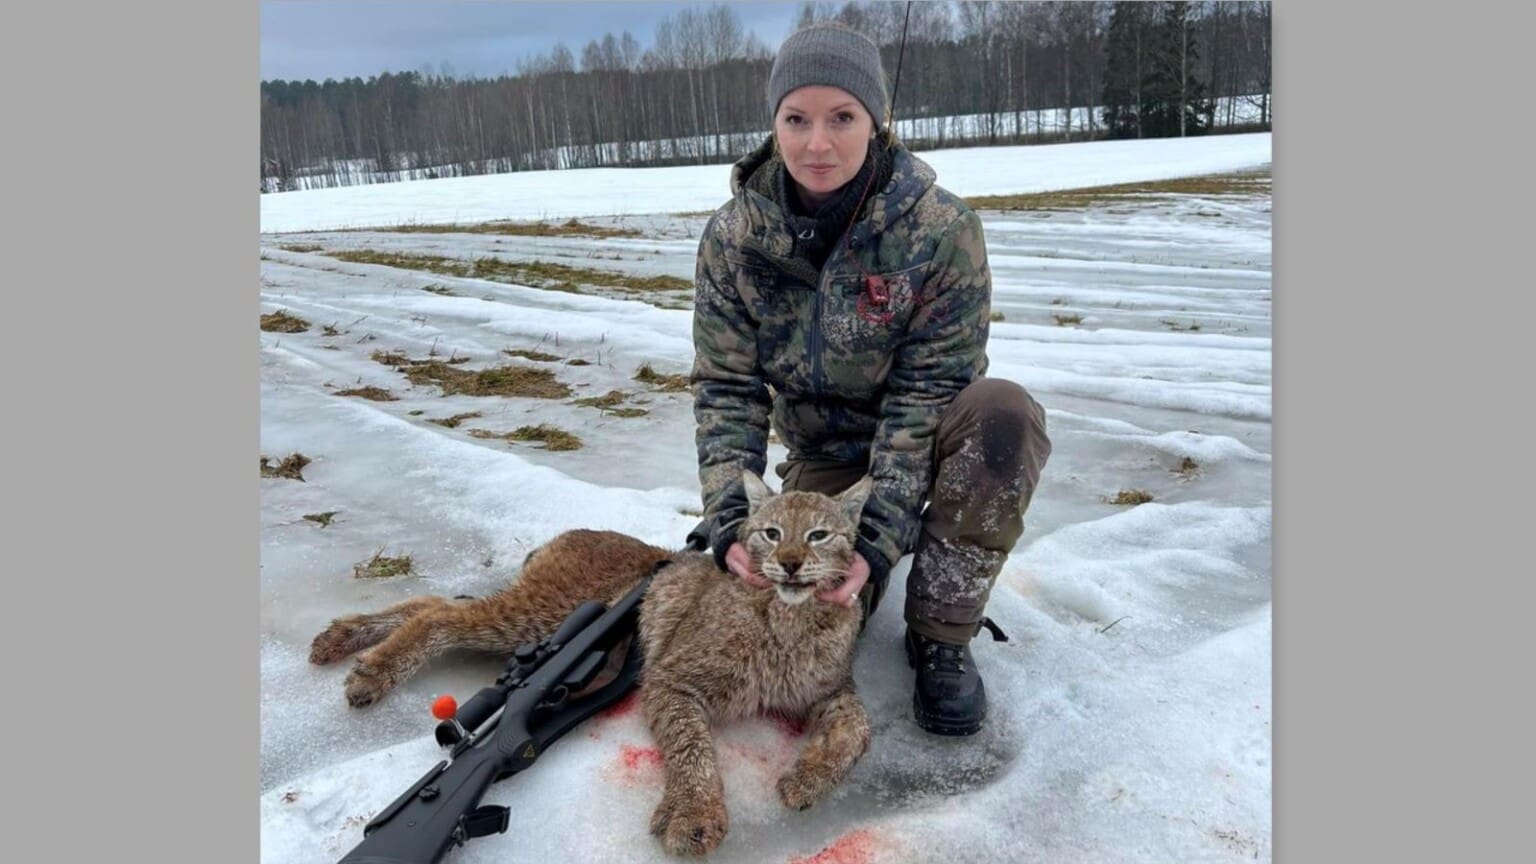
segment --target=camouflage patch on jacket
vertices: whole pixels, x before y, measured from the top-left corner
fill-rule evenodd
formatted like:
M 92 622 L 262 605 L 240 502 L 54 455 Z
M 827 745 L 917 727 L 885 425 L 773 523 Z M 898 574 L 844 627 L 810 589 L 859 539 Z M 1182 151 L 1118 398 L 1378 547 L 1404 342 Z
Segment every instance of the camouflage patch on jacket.
M 714 536 L 746 514 L 740 470 L 765 471 L 769 419 L 794 458 L 828 459 L 869 465 L 876 484 L 865 510 L 860 533 L 892 563 L 914 545 L 920 510 L 933 478 L 934 436 L 942 411 L 962 389 L 985 372 L 991 286 L 981 222 L 963 201 L 935 184 L 934 170 L 890 138 L 879 139 L 892 148 L 891 180 L 874 192 L 862 218 L 849 231 L 847 251 L 840 242 L 820 272 L 791 254 L 793 244 L 781 209 L 754 178 L 774 157 L 768 142 L 732 167 L 733 198 L 712 216 L 702 237 L 696 266 L 693 387 L 703 505 Z M 880 277 L 872 286 L 865 273 Z

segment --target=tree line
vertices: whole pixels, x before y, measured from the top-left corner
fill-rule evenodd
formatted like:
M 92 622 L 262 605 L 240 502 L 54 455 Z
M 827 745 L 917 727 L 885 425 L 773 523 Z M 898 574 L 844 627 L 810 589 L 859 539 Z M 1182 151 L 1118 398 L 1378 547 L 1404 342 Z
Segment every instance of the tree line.
M 580 167 L 654 166 L 729 161 L 758 143 L 771 125 L 763 95 L 774 55 L 727 4 L 684 9 L 658 23 L 648 49 L 628 31 L 589 42 L 577 58 L 564 44 L 517 64 L 516 73 L 486 80 L 418 70 L 318 82 L 273 80 L 261 82 L 261 148 L 263 191 L 405 179 Z M 835 19 L 866 33 L 880 46 L 888 79 L 898 86 L 893 105 L 897 131 L 909 145 L 920 148 L 1182 135 L 1270 129 L 1271 4 L 1233 0 L 1201 2 L 849 2 L 805 2 L 796 11 L 795 26 Z

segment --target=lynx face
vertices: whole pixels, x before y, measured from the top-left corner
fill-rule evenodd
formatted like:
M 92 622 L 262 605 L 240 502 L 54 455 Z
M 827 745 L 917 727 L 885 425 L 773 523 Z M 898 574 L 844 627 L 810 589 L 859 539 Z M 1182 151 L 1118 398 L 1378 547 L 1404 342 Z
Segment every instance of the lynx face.
M 743 475 L 750 511 L 737 536 L 747 550 L 754 568 L 775 584 L 778 599 L 792 606 L 811 598 L 817 590 L 830 589 L 842 579 L 853 562 L 860 515 L 873 483 L 868 476 L 835 498 L 808 492 L 773 493 L 756 475 L 745 471 Z

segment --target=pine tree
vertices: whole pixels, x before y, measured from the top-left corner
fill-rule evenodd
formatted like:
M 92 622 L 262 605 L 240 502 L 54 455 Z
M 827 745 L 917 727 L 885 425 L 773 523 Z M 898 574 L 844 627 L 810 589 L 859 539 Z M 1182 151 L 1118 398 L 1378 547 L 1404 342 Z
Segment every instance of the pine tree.
M 1141 109 L 1147 35 L 1146 12 L 1152 4 L 1140 2 L 1125 2 L 1115 2 L 1105 41 L 1105 58 L 1104 85 L 1102 94 L 1103 116 L 1110 138 L 1142 138 Z
M 1170 2 L 1163 5 L 1161 17 L 1152 30 L 1148 67 L 1143 82 L 1141 109 L 1142 134 L 1146 137 L 1171 137 L 1203 134 L 1209 129 L 1214 117 L 1214 103 L 1207 95 L 1206 84 L 1197 77 L 1195 60 L 1198 56 L 1194 30 L 1189 25 L 1190 4 L 1186 2 Z

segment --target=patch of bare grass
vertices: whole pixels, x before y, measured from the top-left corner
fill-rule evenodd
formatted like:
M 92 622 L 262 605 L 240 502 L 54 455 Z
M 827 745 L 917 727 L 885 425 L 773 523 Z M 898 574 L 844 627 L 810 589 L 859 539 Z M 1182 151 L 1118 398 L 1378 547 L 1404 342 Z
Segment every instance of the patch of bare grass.
M 643 236 L 640 231 L 628 228 L 613 228 L 594 225 L 572 218 L 562 222 L 536 222 L 532 223 L 498 220 L 480 223 L 394 226 L 369 230 L 402 233 L 463 233 L 542 237 L 561 236 L 580 236 L 602 238 L 633 238 Z
M 601 396 L 583 398 L 574 400 L 572 404 L 585 407 L 610 408 L 620 405 L 630 395 L 623 391 L 615 389 Z
M 260 455 L 260 472 L 262 477 L 267 478 L 293 479 L 303 482 L 302 469 L 313 461 L 300 453 L 296 452 L 273 464 L 272 457 Z
M 1064 326 L 1080 324 L 1083 320 L 1081 315 L 1072 313 L 1062 314 L 1057 313 L 1052 316 L 1057 326 Z
M 547 424 L 521 426 L 510 432 L 498 433 L 476 428 L 468 432 L 472 437 L 484 439 L 501 439 L 509 441 L 535 442 L 544 444 L 544 449 L 555 451 L 566 451 L 579 449 L 583 446 L 579 437 L 556 426 Z
M 324 325 L 322 329 L 322 335 L 328 337 L 333 337 L 341 335 L 340 331 L 333 325 Z
M 536 398 L 565 398 L 571 395 L 571 387 L 557 380 L 551 370 L 516 366 L 508 366 L 479 370 L 461 370 L 443 362 L 431 361 L 406 368 L 403 373 L 414 385 L 435 384 L 441 387 L 445 395 L 462 394 L 476 396 L 518 396 Z
M 315 522 L 322 527 L 327 527 L 332 523 L 333 519 L 340 511 L 327 511 L 319 513 L 305 514 L 302 518 L 307 521 Z
M 311 244 L 279 244 L 279 248 L 289 252 L 306 253 L 310 253 L 322 251 L 323 247 L 319 245 Z
M 591 362 L 581 358 L 574 358 L 566 361 L 566 365 L 577 366 L 588 366 L 593 364 Z
M 641 365 L 633 377 L 633 379 L 652 386 L 664 392 L 675 392 L 688 390 L 690 386 L 689 376 L 678 374 L 664 374 L 656 372 L 649 362 Z
M 429 418 L 428 422 L 449 428 L 456 428 L 466 420 L 483 417 L 480 411 L 456 414 L 445 418 Z
M 1144 490 L 1136 489 L 1120 490 L 1113 498 L 1106 497 L 1102 499 L 1107 503 L 1124 506 L 1134 506 L 1154 501 L 1154 497 Z
M 337 391 L 335 395 L 344 396 L 354 396 L 375 401 L 398 401 L 397 397 L 392 394 L 389 390 L 370 385 L 363 387 Z
M 1185 456 L 1177 468 L 1173 469 L 1173 473 L 1180 475 L 1181 477 L 1188 478 L 1195 476 L 1198 472 L 1200 467 L 1198 463 L 1190 457 Z
M 260 329 L 269 332 L 280 332 L 289 333 L 304 332 L 308 330 L 310 325 L 307 321 L 284 310 L 260 316 Z
M 1005 315 L 1001 312 L 995 311 L 990 313 L 989 321 L 994 322 L 1001 322 L 1005 320 Z
M 529 285 L 549 290 L 583 293 L 583 285 L 616 290 L 640 292 L 692 291 L 692 281 L 666 275 L 641 277 L 616 272 L 568 266 L 541 261 L 515 262 L 489 256 L 470 261 L 433 255 L 358 249 L 326 253 L 343 261 L 426 271 L 452 276 L 475 278 Z
M 406 575 L 412 572 L 413 564 L 412 557 L 408 554 L 403 556 L 393 557 L 383 556 L 382 549 L 368 560 L 354 565 L 354 578 L 365 579 L 389 578 Z
M 433 285 L 424 286 L 421 290 L 443 296 L 460 296 L 448 286 L 440 284 L 431 284 Z
M 1177 332 L 1197 332 L 1202 328 L 1198 321 L 1192 321 L 1187 325 L 1181 325 L 1176 321 L 1163 319 L 1159 321 L 1171 330 Z
M 518 357 L 538 362 L 552 362 L 564 359 L 559 356 L 535 350 L 525 349 L 503 349 L 503 353 L 509 356 Z
M 649 412 L 645 409 L 630 407 L 622 407 L 618 408 L 604 409 L 604 414 L 607 415 L 622 418 L 634 418 L 647 415 Z
M 1049 192 L 1012 195 L 978 196 L 965 199 L 973 209 L 1011 211 L 1054 211 L 1081 210 L 1096 206 L 1109 206 L 1169 199 L 1174 196 L 1189 196 L 1225 198 L 1247 198 L 1268 197 L 1271 193 L 1270 173 L 1265 171 L 1229 173 L 1155 181 L 1110 185 Z

